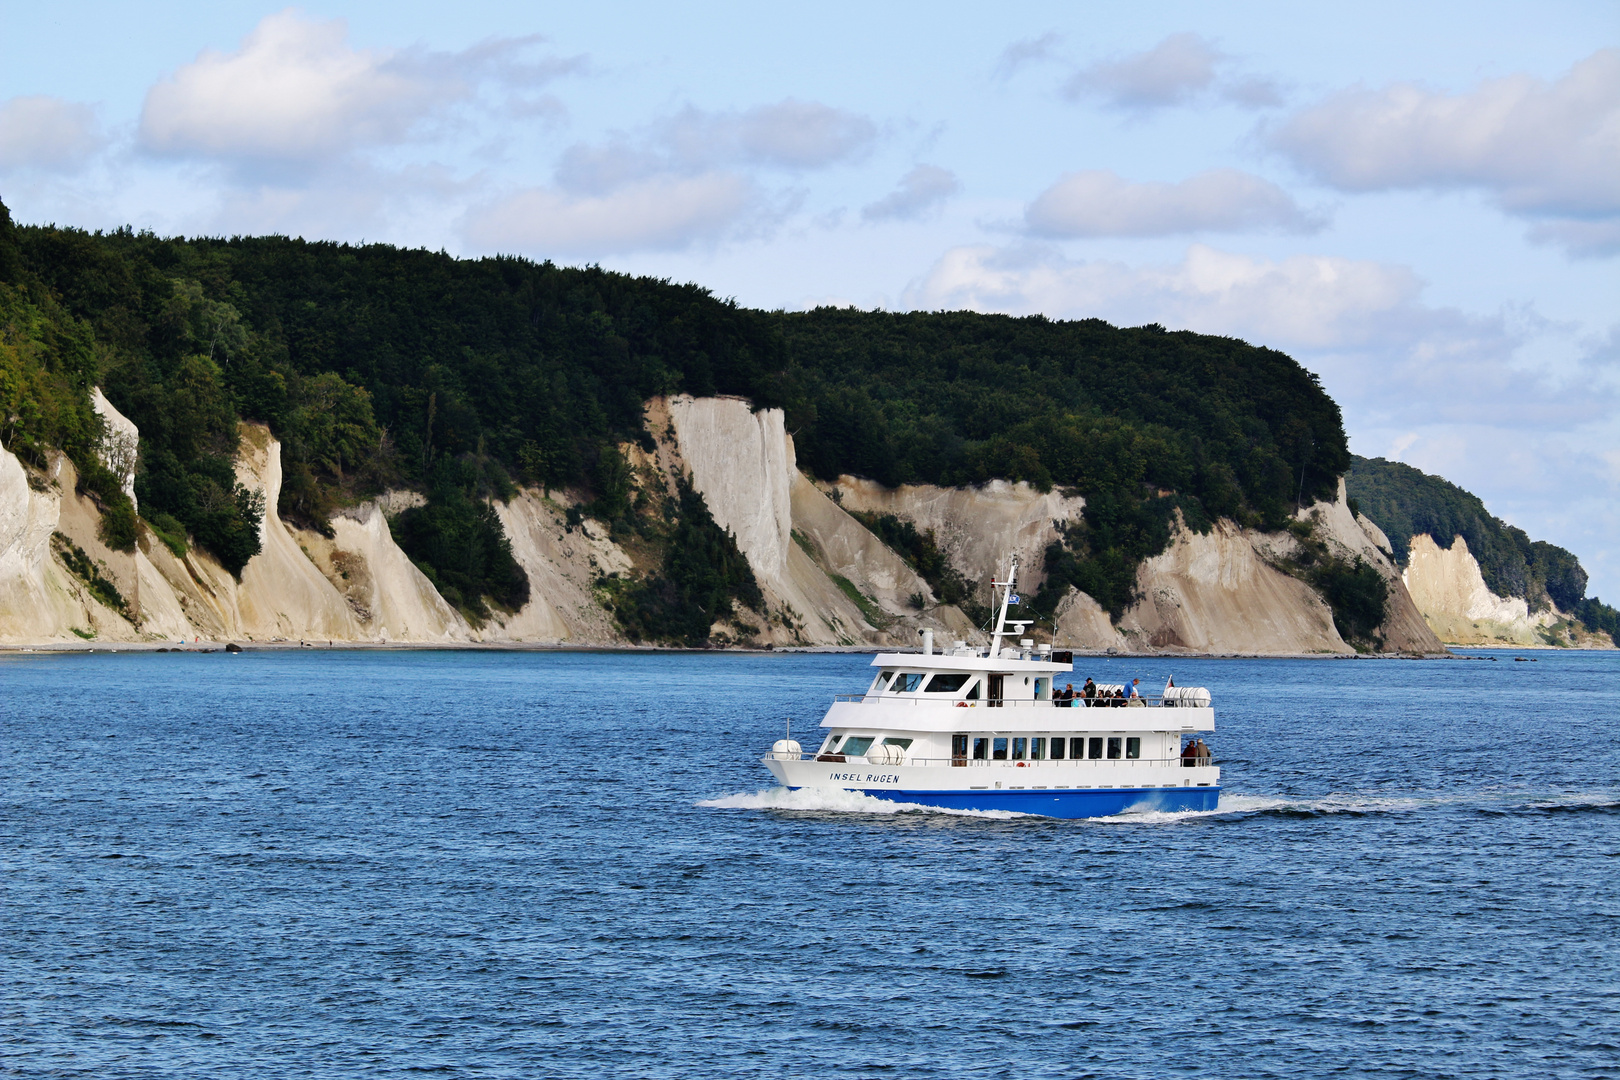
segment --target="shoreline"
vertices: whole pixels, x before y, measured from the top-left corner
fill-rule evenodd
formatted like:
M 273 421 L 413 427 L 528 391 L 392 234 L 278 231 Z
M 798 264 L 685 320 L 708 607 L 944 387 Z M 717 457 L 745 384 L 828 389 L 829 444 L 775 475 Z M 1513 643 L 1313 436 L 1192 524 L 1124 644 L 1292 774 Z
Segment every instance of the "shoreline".
M 238 641 L 204 641 L 183 643 L 106 641 L 19 643 L 0 643 L 0 655 L 60 653 L 226 653 L 228 645 L 235 644 L 241 652 L 332 651 L 464 651 L 659 654 L 699 654 L 765 656 L 782 654 L 875 655 L 882 653 L 921 654 L 917 648 L 900 649 L 865 646 L 786 646 L 778 648 L 694 648 L 624 644 L 501 642 L 415 642 L 313 641 L 272 642 Z M 1452 652 L 1423 654 L 1407 653 L 1353 654 L 1327 653 L 1251 653 L 1243 652 L 1197 653 L 1137 652 L 1067 649 L 1078 659 L 1213 659 L 1420 660 L 1463 659 Z M 1615 650 L 1506 646 L 1452 646 L 1469 650 L 1510 651 L 1607 652 Z

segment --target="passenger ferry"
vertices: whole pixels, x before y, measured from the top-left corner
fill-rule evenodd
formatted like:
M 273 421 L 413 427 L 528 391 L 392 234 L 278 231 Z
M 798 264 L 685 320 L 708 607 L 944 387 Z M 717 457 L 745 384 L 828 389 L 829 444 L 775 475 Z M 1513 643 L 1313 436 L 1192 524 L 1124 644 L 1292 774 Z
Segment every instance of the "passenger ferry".
M 827 733 L 817 752 L 808 755 L 792 737 L 777 741 L 762 763 L 788 788 L 843 789 L 894 801 L 953 809 L 1016 812 L 1063 818 L 1090 818 L 1136 811 L 1214 810 L 1218 806 L 1220 774 L 1199 734 L 1215 730 L 1208 690 L 1168 686 L 1151 697 L 1130 686 L 1099 686 L 1097 698 L 1067 700 L 1062 677 L 1073 672 L 1072 656 L 1021 636 L 1032 620 L 1009 619 L 1018 564 L 1012 559 L 1005 581 L 992 582 L 1000 608 L 989 648 L 970 647 L 960 640 L 943 652 L 934 652 L 931 631 L 924 631 L 922 653 L 880 653 L 871 664 L 879 670 L 864 694 L 837 697 L 820 725 Z

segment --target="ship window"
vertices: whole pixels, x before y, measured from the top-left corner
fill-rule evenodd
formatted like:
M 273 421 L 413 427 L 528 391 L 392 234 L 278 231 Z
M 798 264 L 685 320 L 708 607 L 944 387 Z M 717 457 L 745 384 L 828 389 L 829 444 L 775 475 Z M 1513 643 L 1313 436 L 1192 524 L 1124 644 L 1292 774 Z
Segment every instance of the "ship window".
M 897 675 L 891 687 L 892 692 L 913 692 L 918 690 L 926 676 L 922 673 L 916 673 L 902 672 Z
M 1051 740 L 1051 756 L 1053 760 L 1062 760 L 1065 756 L 1065 744 L 1066 740 L 1062 737 L 1053 737 Z
M 841 752 L 847 755 L 854 756 L 864 755 L 874 740 L 874 737 L 849 737 L 845 741 Z
M 992 756 L 994 760 L 1007 760 L 1008 754 L 1008 739 L 1005 737 L 995 737 L 993 740 Z
M 1141 739 L 1138 737 L 1130 737 L 1126 739 L 1126 758 L 1133 759 L 1138 759 L 1141 755 Z
M 1012 740 L 1012 760 L 1025 760 L 1027 755 L 1027 747 L 1028 739 L 1024 737 L 1017 737 Z
M 1088 757 L 1091 759 L 1100 759 L 1103 755 L 1103 746 L 1104 740 L 1100 737 L 1093 737 L 1089 739 Z
M 1046 738 L 1031 738 L 1030 756 L 1031 760 L 1043 760 L 1045 757 L 1045 752 Z
M 1069 755 L 1071 759 L 1079 760 L 1085 757 L 1085 738 L 1081 737 L 1072 737 L 1070 740 L 1070 751 Z
M 980 699 L 982 682 L 975 680 L 965 696 L 965 700 L 976 701 Z
M 926 687 L 926 692 L 933 693 L 957 693 L 967 682 L 971 675 L 956 673 L 940 673 L 934 675 Z
M 1107 741 L 1107 755 L 1109 759 L 1118 759 L 1121 755 L 1121 737 L 1109 737 Z
M 826 748 L 826 752 L 830 753 L 834 751 L 842 738 L 842 736 L 836 735 L 830 736 L 830 738 Z
M 895 672 L 886 670 L 878 675 L 875 686 L 875 691 L 882 691 Z
M 976 760 L 987 760 L 989 738 L 985 737 L 975 737 L 973 740 L 973 758 Z
M 908 750 L 912 744 L 913 740 L 909 738 L 904 738 L 891 737 L 883 739 L 883 745 L 888 746 L 896 746 L 903 750 Z

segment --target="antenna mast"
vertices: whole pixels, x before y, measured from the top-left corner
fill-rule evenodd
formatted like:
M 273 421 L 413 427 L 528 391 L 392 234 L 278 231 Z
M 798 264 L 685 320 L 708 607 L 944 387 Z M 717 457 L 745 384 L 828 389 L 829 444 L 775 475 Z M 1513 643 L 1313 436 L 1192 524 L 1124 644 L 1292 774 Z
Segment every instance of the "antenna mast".
M 1009 602 L 1015 586 L 1017 565 L 1017 556 L 1015 552 L 1011 557 L 1006 580 L 1002 582 L 992 581 L 992 587 L 1003 589 L 1000 608 L 992 638 L 990 657 L 994 658 L 999 655 L 1002 638 L 1005 632 Z

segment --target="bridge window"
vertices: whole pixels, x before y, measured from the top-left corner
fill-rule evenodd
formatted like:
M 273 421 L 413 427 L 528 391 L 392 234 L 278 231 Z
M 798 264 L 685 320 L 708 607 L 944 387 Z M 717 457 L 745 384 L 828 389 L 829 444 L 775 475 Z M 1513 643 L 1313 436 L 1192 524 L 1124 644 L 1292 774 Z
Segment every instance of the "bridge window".
M 874 740 L 874 737 L 850 737 L 845 740 L 841 752 L 850 756 L 859 756 L 865 754 Z
M 974 701 L 980 700 L 982 683 L 976 679 L 972 684 L 965 696 L 965 700 Z
M 1053 737 L 1051 740 L 1051 756 L 1053 760 L 1062 760 L 1065 756 L 1065 746 L 1066 740 L 1062 737 Z
M 1008 754 L 1008 738 L 1004 737 L 993 737 L 992 758 L 995 760 L 1007 760 Z
M 1038 737 L 1030 739 L 1030 756 L 1031 760 L 1043 760 L 1045 756 L 1046 739 Z
M 925 673 L 915 673 L 903 672 L 898 674 L 891 686 L 891 692 L 913 692 L 918 690 L 926 677 Z
M 933 676 L 926 688 L 927 693 L 955 693 L 961 690 L 971 676 L 963 673 L 938 673 Z
M 1126 751 L 1125 756 L 1129 759 L 1139 759 L 1141 755 L 1141 739 L 1138 737 L 1130 737 L 1126 739 Z
M 1107 755 L 1109 759 L 1117 759 L 1121 757 L 1121 743 L 1122 741 L 1120 737 L 1109 737 L 1107 741 Z
M 1027 747 L 1028 739 L 1024 737 L 1017 737 L 1012 740 L 1012 759 L 1020 761 L 1025 760 L 1027 755 Z
M 987 760 L 988 757 L 989 741 L 988 737 L 975 737 L 973 740 L 973 760 Z
M 904 738 L 888 737 L 883 740 L 883 746 L 896 746 L 907 751 L 914 741 L 909 738 Z
M 1093 759 L 1101 759 L 1103 755 L 1103 746 L 1104 740 L 1100 737 L 1093 737 L 1089 739 L 1088 758 Z
M 889 670 L 881 671 L 877 678 L 874 689 L 881 692 L 895 673 Z

